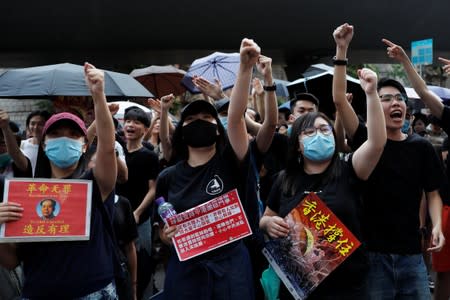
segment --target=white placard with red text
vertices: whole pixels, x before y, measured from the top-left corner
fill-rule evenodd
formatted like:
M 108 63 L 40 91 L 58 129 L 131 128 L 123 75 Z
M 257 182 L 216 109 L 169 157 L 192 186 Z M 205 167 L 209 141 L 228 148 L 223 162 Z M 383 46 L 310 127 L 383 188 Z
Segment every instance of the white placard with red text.
M 248 236 L 252 234 L 251 230 L 236 189 L 229 192 L 200 205 L 171 217 L 167 219 L 168 225 L 177 225 L 178 231 L 172 241 L 174 245 L 180 261 L 184 261 Z

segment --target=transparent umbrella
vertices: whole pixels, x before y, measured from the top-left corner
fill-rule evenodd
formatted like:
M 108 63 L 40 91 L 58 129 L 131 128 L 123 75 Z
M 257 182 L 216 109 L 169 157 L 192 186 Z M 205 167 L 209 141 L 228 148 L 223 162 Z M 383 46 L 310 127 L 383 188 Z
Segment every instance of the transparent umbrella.
M 196 88 L 192 81 L 194 75 L 200 76 L 213 83 L 215 79 L 220 81 L 223 90 L 233 87 L 235 83 L 240 62 L 240 58 L 239 53 L 228 53 L 216 52 L 208 56 L 194 60 L 182 81 L 182 84 L 192 93 L 200 93 L 200 90 Z

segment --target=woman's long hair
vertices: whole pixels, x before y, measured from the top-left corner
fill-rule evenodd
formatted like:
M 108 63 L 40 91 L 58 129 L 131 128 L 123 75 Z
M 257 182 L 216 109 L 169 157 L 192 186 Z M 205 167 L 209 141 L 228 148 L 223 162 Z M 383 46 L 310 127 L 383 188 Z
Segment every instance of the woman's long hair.
M 323 118 L 333 129 L 333 134 L 336 146 L 336 137 L 332 122 L 325 114 L 318 112 L 311 112 L 313 113 L 308 113 L 300 117 L 294 122 L 289 140 L 288 148 L 286 169 L 280 175 L 282 178 L 282 189 L 284 194 L 292 196 L 297 193 L 300 185 L 298 181 L 299 175 L 304 171 L 304 159 L 303 154 L 299 151 L 300 143 L 299 135 L 307 128 L 314 127 L 314 123 L 317 118 Z M 336 148 L 331 159 L 331 163 L 325 171 L 321 180 L 322 185 L 327 183 L 338 175 L 338 152 Z

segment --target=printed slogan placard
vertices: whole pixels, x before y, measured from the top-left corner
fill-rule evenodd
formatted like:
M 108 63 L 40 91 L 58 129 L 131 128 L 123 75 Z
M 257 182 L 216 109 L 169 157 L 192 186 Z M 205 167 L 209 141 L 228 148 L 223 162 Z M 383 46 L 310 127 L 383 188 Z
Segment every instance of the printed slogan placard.
M 26 242 L 72 240 L 88 240 L 89 236 L 91 209 L 91 200 L 92 182 L 88 180 L 79 180 L 31 179 L 9 179 L 5 180 L 5 187 L 4 196 L 5 202 L 13 202 L 20 203 L 24 209 L 23 213 L 23 217 L 16 221 L 3 224 L 0 228 L 0 242 Z
M 338 266 L 354 252 L 361 245 L 358 240 L 315 193 L 309 193 L 284 219 L 290 227 L 290 232 L 286 238 L 275 239 L 267 242 L 263 252 L 272 267 L 295 299 L 304 299 Z
M 184 261 L 240 239 L 252 234 L 252 233 L 245 214 L 236 189 L 229 192 L 200 205 L 171 217 L 167 219 L 168 225 L 177 225 L 178 231 L 173 240 L 174 245 L 180 261 Z

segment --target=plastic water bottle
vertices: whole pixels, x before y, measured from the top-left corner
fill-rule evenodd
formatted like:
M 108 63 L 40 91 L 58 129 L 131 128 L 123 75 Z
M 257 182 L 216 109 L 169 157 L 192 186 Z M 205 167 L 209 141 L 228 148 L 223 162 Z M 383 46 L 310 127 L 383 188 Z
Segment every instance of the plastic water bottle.
M 162 220 L 165 221 L 166 221 L 166 219 L 172 216 L 176 215 L 176 211 L 174 209 L 172 204 L 168 202 L 167 203 L 163 197 L 160 197 L 155 201 L 158 206 L 158 213 Z

